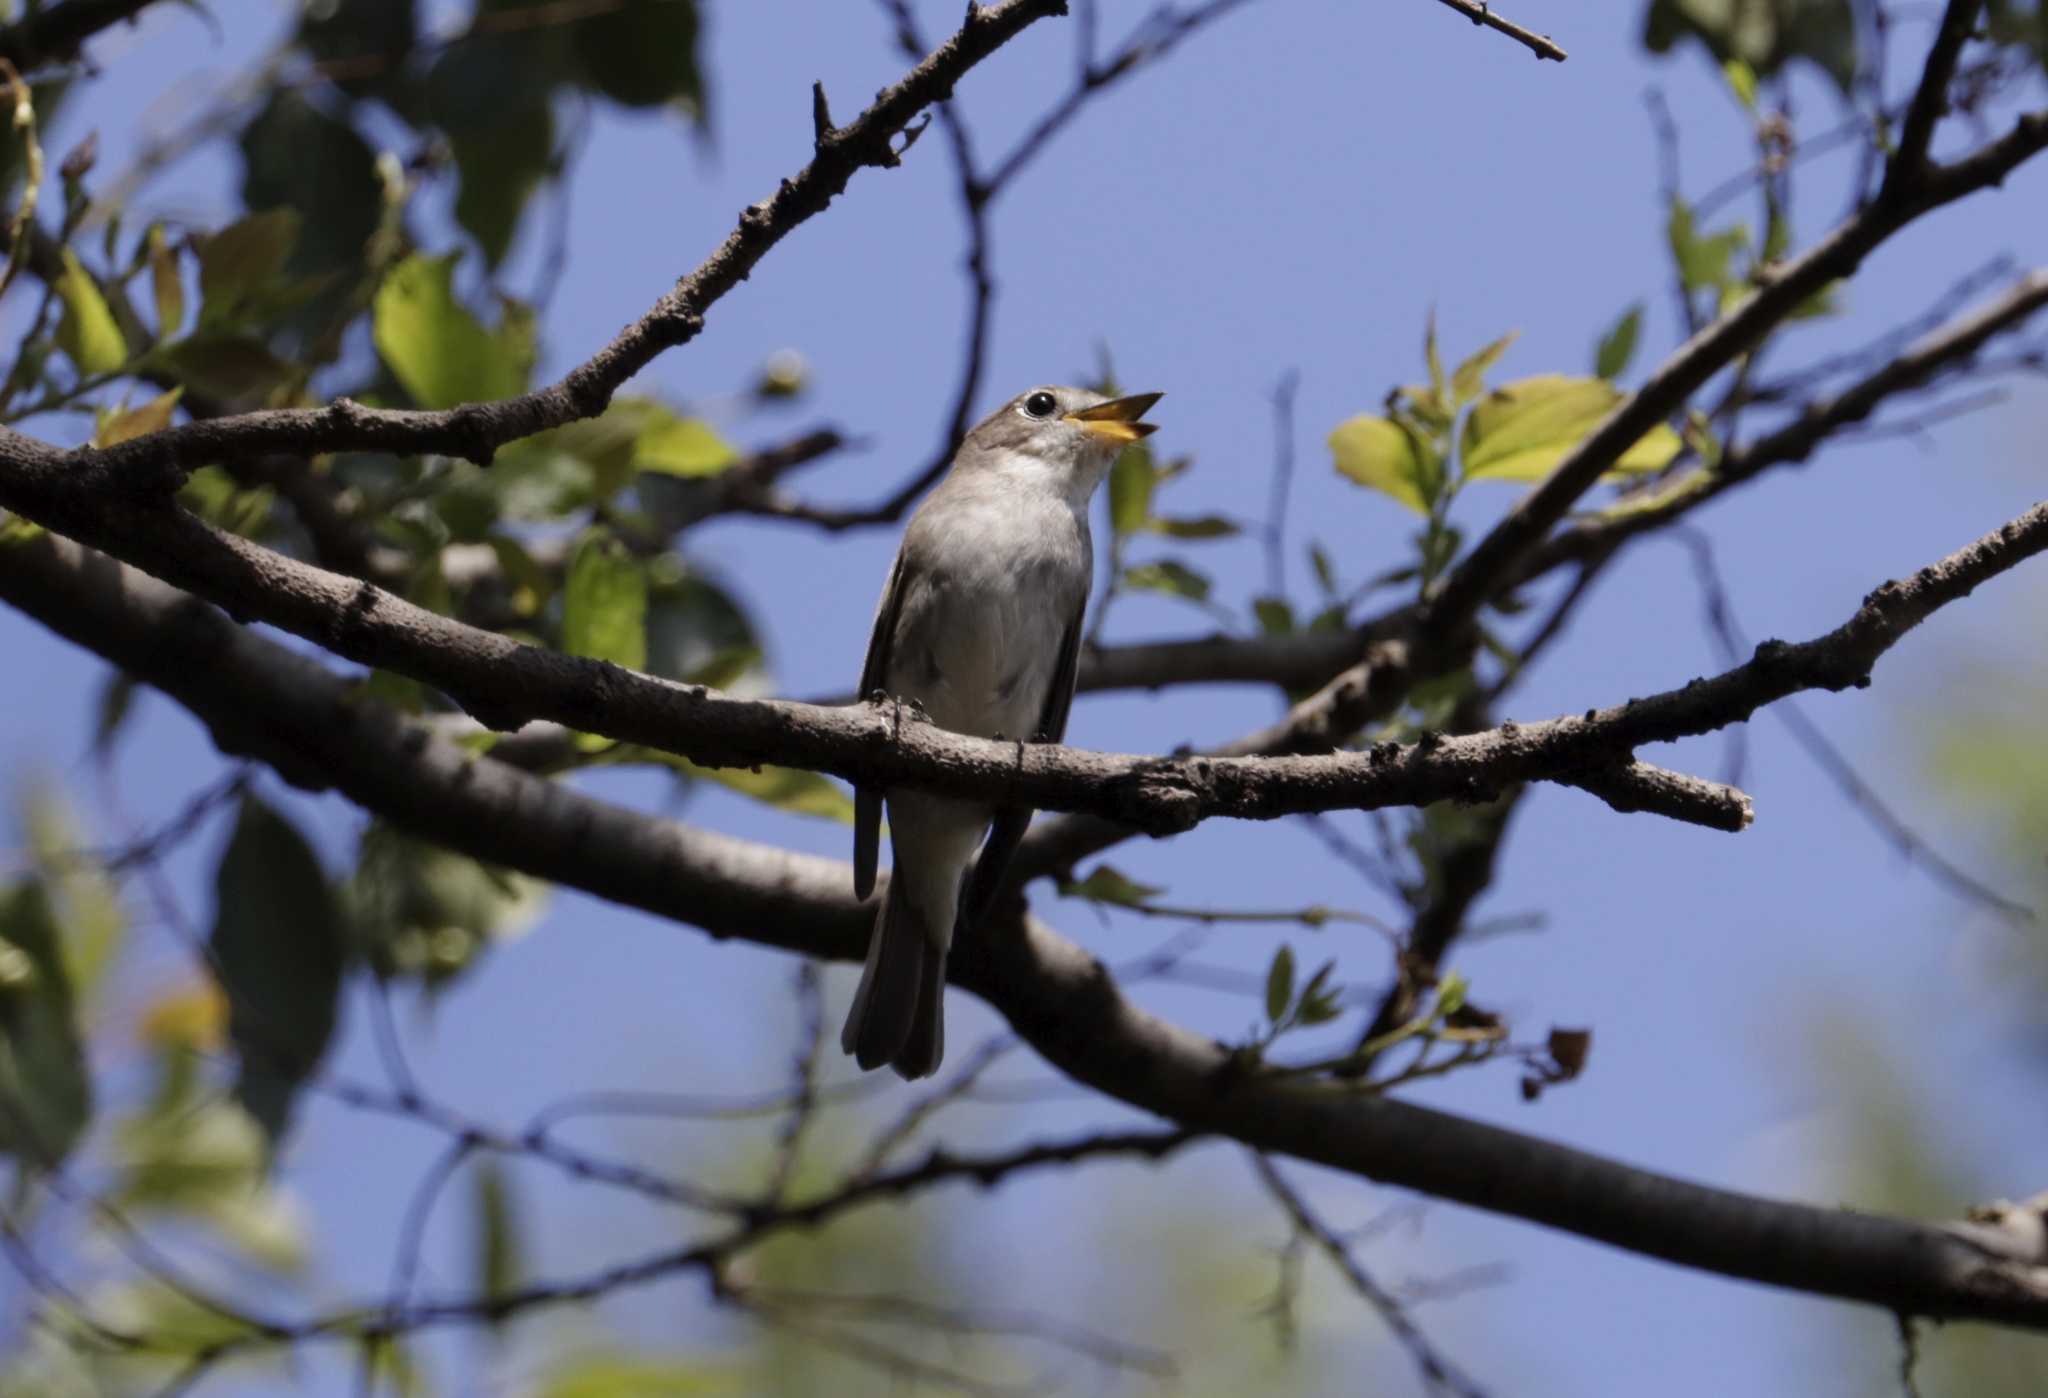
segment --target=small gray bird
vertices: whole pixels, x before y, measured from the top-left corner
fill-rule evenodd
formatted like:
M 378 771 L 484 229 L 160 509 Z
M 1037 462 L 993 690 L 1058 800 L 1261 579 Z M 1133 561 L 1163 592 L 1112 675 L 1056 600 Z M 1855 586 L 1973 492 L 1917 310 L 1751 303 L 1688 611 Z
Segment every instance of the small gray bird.
M 1139 419 L 1163 395 L 1152 393 L 1115 398 L 1072 387 L 1038 387 L 1019 395 L 969 431 L 944 479 L 911 518 L 880 602 L 861 680 L 861 695 L 916 703 L 941 728 L 977 737 L 1052 742 L 1062 740 L 1074 691 L 1083 618 L 1093 570 L 1088 511 L 1091 498 L 1122 449 L 1156 430 Z M 948 952 L 955 934 L 971 930 L 986 913 L 1033 812 L 909 790 L 856 790 L 854 879 L 857 898 L 867 899 L 875 885 L 883 802 L 886 798 L 895 861 L 841 1043 L 865 1071 L 888 1063 L 907 1080 L 934 1073 L 943 1053 L 942 996 Z

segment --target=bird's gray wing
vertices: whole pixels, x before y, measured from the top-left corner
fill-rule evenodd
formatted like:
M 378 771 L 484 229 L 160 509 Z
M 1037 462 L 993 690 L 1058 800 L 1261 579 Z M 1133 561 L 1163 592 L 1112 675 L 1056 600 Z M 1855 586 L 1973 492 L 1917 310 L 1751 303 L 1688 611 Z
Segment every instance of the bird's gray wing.
M 955 934 L 972 931 L 988 912 L 1000 888 L 1008 864 L 1029 827 L 1034 812 L 1031 807 L 1008 806 L 998 810 L 963 897 Z M 1033 740 L 1058 743 L 1064 738 L 1075 690 L 1086 597 L 1084 593 L 1063 634 L 1055 672 Z
M 865 702 L 879 691 L 885 691 L 902 601 L 910 586 L 911 572 L 903 551 L 899 551 L 878 609 L 862 673 L 857 701 Z M 854 886 L 857 899 L 864 901 L 872 894 L 877 874 L 883 795 L 878 789 L 856 785 L 855 794 Z

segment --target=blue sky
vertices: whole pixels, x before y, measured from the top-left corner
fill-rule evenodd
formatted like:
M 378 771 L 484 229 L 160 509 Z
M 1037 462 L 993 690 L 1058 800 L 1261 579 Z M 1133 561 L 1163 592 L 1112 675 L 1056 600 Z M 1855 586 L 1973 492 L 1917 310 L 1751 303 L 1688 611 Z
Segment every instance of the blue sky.
M 1323 435 L 1419 373 L 1422 326 L 1433 310 L 1448 357 L 1520 329 L 1501 375 L 1587 371 L 1596 338 L 1631 301 L 1648 306 L 1641 366 L 1675 343 L 1646 88 L 1662 87 L 1682 127 L 1685 188 L 1695 195 L 1745 164 L 1744 120 L 1698 53 L 1647 60 L 1633 7 L 1515 6 L 1572 53 L 1555 66 L 1425 0 L 1252 5 L 1099 100 L 994 206 L 993 250 L 1000 291 L 983 408 L 1032 383 L 1085 376 L 1106 342 L 1128 387 L 1164 389 L 1158 446 L 1196 461 L 1166 499 L 1178 512 L 1262 515 L 1273 448 L 1268 394 L 1284 371 L 1301 374 L 1290 568 L 1297 597 L 1308 596 L 1301 547 L 1316 537 L 1353 581 L 1401 560 L 1413 519 L 1334 476 Z M 1952 1084 L 1938 1130 L 1982 1194 L 2034 1191 L 2048 1124 L 1991 1105 L 2030 1080 L 1988 986 L 2002 925 L 1947 896 L 1892 854 L 1767 717 L 1749 735 L 1755 828 L 1735 837 L 1613 812 L 1583 794 L 1546 788 L 1526 803 L 1484 915 L 1544 911 L 1546 928 L 1460 949 L 1475 996 L 1534 1038 L 1553 1023 L 1595 1030 L 1587 1077 L 1526 1106 L 1506 1067 L 1430 1087 L 1417 1098 L 1669 1172 L 1775 1195 L 1854 1205 L 1839 1025 L 1917 1092 Z M 712 408 L 781 347 L 805 354 L 815 387 L 798 405 L 731 427 L 747 443 L 827 420 L 870 442 L 797 478 L 813 499 L 861 503 L 887 492 L 937 444 L 961 353 L 962 238 L 947 155 L 935 132 L 895 171 L 862 171 L 840 203 L 786 240 L 641 387 Z M 1512 1279 L 1423 1309 L 1421 1318 L 1478 1379 L 1519 1396 L 1864 1392 L 1893 1362 L 1888 1318 L 1707 1277 L 1448 1205 L 1364 1260 L 1396 1277 L 1503 1261 Z M 600 1086 L 747 1092 L 779 1083 L 792 1031 L 787 960 L 565 894 L 541 924 L 407 1026 L 429 1086 L 478 1115 L 510 1125 L 563 1093 Z M 544 372 L 573 364 L 638 313 L 809 153 L 811 81 L 823 80 L 842 119 L 903 68 L 875 6 L 727 2 L 710 10 L 714 140 L 702 146 L 674 119 L 599 113 L 572 190 L 568 271 L 544 323 Z M 2022 383 L 2008 404 L 1910 439 L 1836 448 L 1711 507 L 1703 517 L 1750 635 L 1804 638 L 1839 623 L 1873 583 L 1928 562 L 2027 507 L 2040 492 L 2040 388 Z M 840 692 L 857 673 L 893 533 L 822 538 L 782 524 L 728 520 L 697 530 L 685 547 L 749 601 L 786 693 Z M 1971 867 L 1987 866 L 1929 788 L 1921 744 L 1966 656 L 2009 654 L 2048 595 L 2040 569 L 1999 581 L 1911 636 L 1878 668 L 1875 688 L 1807 704 L 1879 790 Z M 1103 1257 L 1110 1210 L 1128 1239 L 1161 1179 L 1123 1170 L 934 1202 L 943 1247 L 971 1275 L 999 1248 L 1024 1280 L 1006 1300 L 1059 1312 L 1115 1287 L 1159 1288 L 1149 1234 Z M 1631 549 L 1510 708 L 1530 719 L 1665 688 L 1716 667 L 1683 549 L 1655 541 Z M 1988 256 L 2040 257 L 2048 174 L 2033 167 L 1887 245 L 1848 292 L 1846 317 L 1800 331 L 1779 364 L 1857 344 L 1917 313 Z M 161 5 L 96 50 L 109 75 L 59 124 L 55 152 L 96 124 L 106 171 L 121 168 L 139 123 L 169 120 L 278 31 L 280 10 L 237 0 L 215 7 L 224 41 L 189 10 Z M 283 1168 L 322 1226 L 323 1259 L 346 1290 L 382 1288 L 404 1193 L 438 1143 L 422 1133 L 319 1106 Z M 1296 825 L 1211 824 L 1174 842 L 1126 845 L 1112 861 L 1186 905 L 1264 906 L 1305 900 L 1392 912 Z M 0 771 L 80 779 L 98 663 L 0 610 Z M 1082 699 L 1069 741 L 1129 752 L 1222 739 L 1273 716 L 1272 694 L 1217 688 Z M 1043 23 L 970 76 L 960 94 L 983 155 L 995 157 L 1069 81 L 1071 34 Z M 165 817 L 218 763 L 199 728 L 156 699 L 125 739 L 121 787 L 132 815 Z M 561 1275 L 617 1255 L 646 1213 L 524 1175 L 541 1270 Z M 1172 1194 L 1257 1261 L 1282 1235 L 1231 1152 L 1216 1147 L 1172 1167 Z M 1369 987 L 1385 969 L 1377 940 L 1332 930 L 1227 930 L 1204 959 L 1261 969 L 1282 936 Z M 1371 1316 L 1325 1287 L 1308 1318 L 1341 1373 L 1412 1383 Z M 947 1140 L 1016 1141 L 1127 1115 L 1085 1100 L 961 1109 Z M 684 819 L 842 857 L 848 832 L 699 790 Z M 239 171 L 213 154 L 177 165 L 140 202 L 204 221 L 228 215 Z M 606 1312 L 643 1340 L 729 1336 L 687 1282 Z M 1037 893 L 1038 911 L 1113 961 L 1152 947 L 1167 931 Z M 1243 1032 L 1256 1005 L 1190 987 L 1145 987 L 1142 1001 L 1220 1037 Z M 1117 603 L 1109 639 L 1203 634 L 1212 623 L 1184 605 L 1139 597 Z M 1237 607 L 1263 585 L 1255 541 L 1189 547 Z M 1355 1222 L 1395 1202 L 1387 1190 L 1298 1170 L 1332 1218 Z M 1842 206 L 1841 168 L 1822 165 L 1801 191 L 1799 241 L 1811 241 Z M 1200 1321 L 1218 1353 L 1263 1343 L 1251 1296 Z M 460 1198 L 433 1233 L 429 1276 L 460 1285 L 466 1238 Z M 337 862 L 357 824 L 341 801 L 300 805 Z M 213 844 L 172 862 L 190 908 L 205 914 Z M 651 808 L 670 798 L 655 778 L 610 773 L 588 787 Z M 1724 744 L 1713 738 L 1646 755 L 1686 770 L 1719 773 Z M 948 1039 L 963 1047 L 997 1026 L 985 1007 L 955 995 Z M 356 1002 L 337 1064 L 358 1077 L 377 1073 Z M 598 1128 L 592 1144 L 660 1156 L 677 1135 Z M 1794 85 L 1803 125 L 1831 125 L 1831 92 L 1806 78 Z M 1474 489 L 1460 511 L 1480 524 L 1510 497 Z M 958 18 L 948 0 L 916 6 L 932 35 Z M 508 286 L 529 287 L 539 249 L 516 250 Z M 1111 40 L 1148 7 L 1104 3 Z M 151 967 L 175 966 L 175 943 L 154 931 Z M 1900 54 L 1925 44 L 1919 21 L 1894 41 Z

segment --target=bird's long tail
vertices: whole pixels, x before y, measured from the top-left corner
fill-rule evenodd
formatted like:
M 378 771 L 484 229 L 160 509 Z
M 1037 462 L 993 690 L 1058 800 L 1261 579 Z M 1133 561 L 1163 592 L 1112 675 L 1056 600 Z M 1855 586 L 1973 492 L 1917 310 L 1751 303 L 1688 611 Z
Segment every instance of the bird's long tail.
M 888 1063 L 907 1081 L 928 1076 L 937 1070 L 943 1054 L 942 998 L 945 980 L 946 951 L 938 947 L 902 890 L 902 881 L 892 877 L 872 934 L 864 969 L 841 1036 L 842 1050 L 853 1055 L 863 1071 Z

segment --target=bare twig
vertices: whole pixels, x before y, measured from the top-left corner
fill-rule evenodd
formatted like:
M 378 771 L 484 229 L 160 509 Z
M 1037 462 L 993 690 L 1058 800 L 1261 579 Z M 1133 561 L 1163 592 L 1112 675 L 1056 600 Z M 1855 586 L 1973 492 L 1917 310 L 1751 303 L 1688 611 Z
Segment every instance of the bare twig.
M 1546 35 L 1538 34 L 1494 13 L 1486 0 L 1440 0 L 1446 5 L 1472 21 L 1474 25 L 1487 27 L 1505 35 L 1526 47 L 1539 60 L 1565 61 L 1569 54 Z

